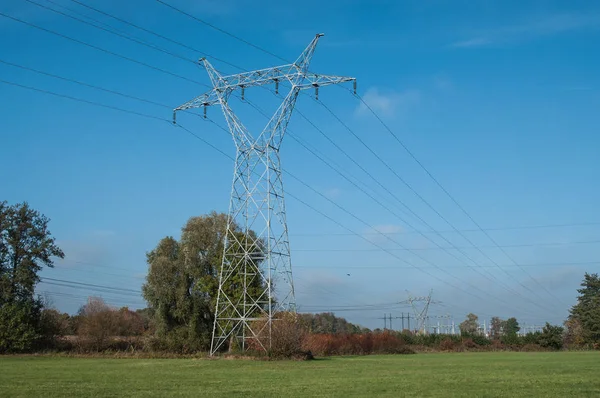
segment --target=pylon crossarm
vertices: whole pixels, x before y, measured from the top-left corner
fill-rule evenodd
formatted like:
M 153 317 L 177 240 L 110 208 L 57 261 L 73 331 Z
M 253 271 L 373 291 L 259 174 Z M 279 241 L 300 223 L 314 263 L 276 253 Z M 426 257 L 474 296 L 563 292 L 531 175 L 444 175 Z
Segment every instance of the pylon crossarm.
M 209 91 L 181 105 L 174 109 L 174 111 L 182 111 L 190 109 L 204 107 L 214 105 L 220 103 L 219 97 L 215 89 Z
M 346 82 L 356 82 L 356 78 L 350 77 L 337 76 L 316 74 L 312 73 L 309 73 L 304 76 L 304 82 L 298 86 L 302 89 L 305 89 L 324 86 L 335 84 L 338 84 Z
M 229 88 L 236 89 L 239 87 L 248 87 L 259 86 L 269 84 L 273 84 L 277 82 L 288 82 L 292 83 L 302 76 L 300 69 L 295 64 L 288 64 L 275 67 L 272 67 L 254 71 L 241 73 L 222 77 L 217 87 L 221 89 Z

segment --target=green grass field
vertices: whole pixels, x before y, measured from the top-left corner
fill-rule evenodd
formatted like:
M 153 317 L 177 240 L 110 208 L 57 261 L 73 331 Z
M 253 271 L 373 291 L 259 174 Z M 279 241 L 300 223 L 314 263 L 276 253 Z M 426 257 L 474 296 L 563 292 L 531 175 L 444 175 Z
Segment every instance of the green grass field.
M 404 396 L 425 397 L 467 396 L 471 397 L 498 396 L 508 397 L 521 396 L 531 397 L 600 396 L 600 352 L 564 352 L 560 353 L 462 353 L 383 356 L 342 357 L 303 362 L 273 362 L 242 360 L 170 359 L 117 359 L 42 357 L 0 357 L 0 395 L 10 397 L 58 397 L 71 396 L 104 397 L 125 396 L 154 397 L 177 396 L 306 396 Z

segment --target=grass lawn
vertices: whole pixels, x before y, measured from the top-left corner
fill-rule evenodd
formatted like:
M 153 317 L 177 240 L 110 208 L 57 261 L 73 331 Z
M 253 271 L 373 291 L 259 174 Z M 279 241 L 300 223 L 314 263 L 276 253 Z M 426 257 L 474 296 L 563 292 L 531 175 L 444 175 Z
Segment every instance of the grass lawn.
M 600 352 L 563 352 L 559 353 L 460 353 L 383 356 L 341 357 L 304 362 L 269 362 L 242 360 L 168 359 L 114 359 L 47 357 L 0 357 L 0 397 L 54 397 L 75 396 L 98 397 L 131 396 L 141 397 L 190 396 L 276 396 L 280 397 L 305 396 L 385 396 L 440 397 L 457 396 L 550 397 L 581 396 L 600 397 Z

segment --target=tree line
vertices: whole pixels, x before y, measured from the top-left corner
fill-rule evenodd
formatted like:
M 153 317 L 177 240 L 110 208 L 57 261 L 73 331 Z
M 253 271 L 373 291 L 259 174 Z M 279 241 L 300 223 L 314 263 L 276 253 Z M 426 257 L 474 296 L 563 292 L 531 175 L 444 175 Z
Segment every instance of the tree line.
M 0 353 L 30 352 L 59 347 L 58 341 L 66 347 L 91 350 L 102 350 L 116 343 L 117 347 L 138 345 L 142 349 L 180 353 L 204 352 L 209 349 L 218 285 L 218 276 L 225 245 L 225 233 L 228 220 L 225 214 L 213 212 L 199 217 L 191 217 L 182 228 L 180 240 L 166 235 L 146 256 L 148 273 L 141 292 L 148 305 L 144 310 L 131 311 L 127 308 L 111 308 L 99 298 L 91 297 L 76 315 L 63 314 L 47 305 L 34 291 L 40 280 L 39 273 L 43 267 L 53 268 L 55 259 L 65 257 L 49 230 L 49 219 L 25 203 L 12 205 L 0 201 Z M 492 319 L 489 337 L 478 334 L 478 318 L 470 313 L 460 327 L 462 336 L 423 337 L 409 332 L 370 331 L 329 313 L 315 314 L 281 315 L 279 335 L 282 341 L 296 341 L 298 350 L 311 346 L 317 352 L 344 351 L 343 347 L 352 347 L 347 351 L 399 350 L 400 345 L 441 345 L 458 347 L 475 348 L 501 344 L 507 347 L 535 344 L 545 348 L 578 347 L 600 347 L 600 280 L 599 275 L 586 273 L 580 289 L 578 299 L 563 327 L 546 324 L 542 332 L 520 336 L 517 319 Z M 255 242 L 252 251 L 259 253 L 253 260 L 258 267 L 265 256 L 259 254 L 263 246 L 252 231 L 244 232 L 240 227 L 233 225 L 234 232 L 239 235 L 229 250 L 243 250 L 239 242 Z M 234 298 L 242 276 L 233 274 L 225 287 Z M 257 277 L 254 285 L 248 287 L 249 294 L 260 295 L 264 288 L 264 281 Z

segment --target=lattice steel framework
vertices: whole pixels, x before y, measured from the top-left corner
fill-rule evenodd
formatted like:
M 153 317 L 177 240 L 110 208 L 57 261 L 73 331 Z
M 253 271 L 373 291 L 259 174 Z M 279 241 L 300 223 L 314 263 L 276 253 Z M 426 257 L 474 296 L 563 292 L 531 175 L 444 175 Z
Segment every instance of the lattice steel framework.
M 428 296 L 416 297 L 411 296 L 410 292 L 408 292 L 408 300 L 404 303 L 409 303 L 412 307 L 415 319 L 416 319 L 417 325 L 416 329 L 418 333 L 426 334 L 428 327 L 427 322 L 428 316 L 428 312 L 430 304 L 436 304 L 440 302 L 432 301 L 432 294 L 433 290 L 431 290 Z M 419 309 L 416 303 L 420 302 L 424 303 L 423 307 Z
M 306 89 L 314 89 L 318 97 L 318 87 L 352 81 L 356 90 L 356 78 L 316 74 L 308 71 L 308 67 L 321 34 L 317 34 L 295 62 L 291 64 L 226 76 L 222 76 L 204 57 L 200 61 L 207 70 L 213 87 L 210 91 L 174 109 L 174 123 L 176 112 L 194 108 L 204 108 L 204 117 L 208 106 L 220 104 L 236 147 L 235 163 L 223 260 L 220 271 L 218 293 L 211 347 L 211 355 L 221 350 L 227 342 L 244 350 L 251 346 L 269 350 L 271 342 L 271 328 L 274 317 L 280 311 L 295 311 L 295 298 L 279 150 L 300 91 Z M 258 137 L 254 138 L 244 126 L 229 106 L 228 101 L 234 91 L 240 88 L 243 100 L 245 88 L 274 84 L 277 93 L 280 83 L 290 83 L 291 89 Z

